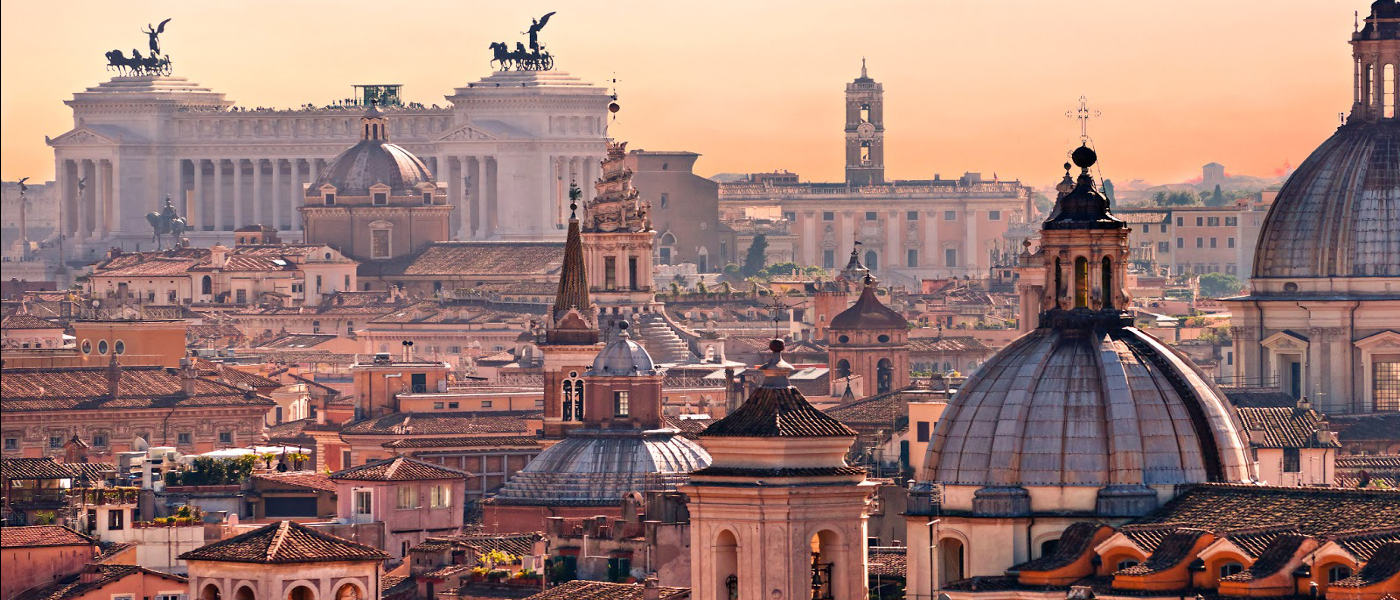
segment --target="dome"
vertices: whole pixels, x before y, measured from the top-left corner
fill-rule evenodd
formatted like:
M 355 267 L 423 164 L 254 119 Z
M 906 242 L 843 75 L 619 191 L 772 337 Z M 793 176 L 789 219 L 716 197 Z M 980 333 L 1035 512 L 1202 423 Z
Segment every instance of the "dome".
M 361 119 L 362 140 L 336 157 L 306 192 L 308 196 L 319 196 L 321 186 L 328 184 L 334 186 L 338 195 L 347 197 L 370 196 L 369 187 L 381 183 L 390 187 L 390 196 L 409 196 L 418 194 L 417 186 L 424 183 L 434 183 L 433 175 L 423 161 L 411 152 L 388 141 L 387 121 L 376 105 L 371 107 Z
M 656 371 L 652 359 L 643 346 L 631 340 L 627 330 L 627 323 L 622 321 L 618 335 L 597 354 L 587 375 L 596 376 L 655 375 Z
M 1222 393 L 1185 357 L 1149 335 L 1132 327 L 1090 328 L 1041 327 L 1018 339 L 980 368 L 951 401 L 936 426 L 921 479 L 942 484 L 1005 488 L 1041 486 L 1089 486 L 1118 489 L 1206 482 L 1246 482 L 1252 480 L 1245 436 Z
M 861 295 L 853 305 L 837 315 L 830 322 L 827 329 L 840 330 L 871 329 L 906 329 L 908 325 L 907 321 L 903 316 L 881 303 L 876 295 L 873 278 L 867 275 L 865 285 Z
M 682 436 L 675 430 L 656 430 L 644 432 L 577 431 L 540 453 L 523 469 L 515 474 L 496 494 L 493 501 L 505 504 L 553 505 L 616 505 L 626 493 L 637 491 L 672 490 L 688 479 L 690 473 L 710 465 L 710 456 L 699 444 Z
M 1400 122 L 1390 118 L 1370 122 L 1354 119 L 1321 144 L 1284 183 L 1262 226 L 1253 267 L 1253 278 L 1400 277 Z

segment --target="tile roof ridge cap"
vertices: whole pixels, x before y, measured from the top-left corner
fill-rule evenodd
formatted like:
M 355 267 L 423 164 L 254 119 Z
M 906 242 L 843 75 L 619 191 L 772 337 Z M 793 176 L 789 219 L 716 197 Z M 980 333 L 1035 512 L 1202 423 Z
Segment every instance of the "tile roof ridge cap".
M 1281 522 L 1272 524 L 1256 525 L 1224 529 L 1220 530 L 1221 537 L 1231 537 L 1239 535 L 1245 535 L 1270 532 L 1290 532 L 1301 533 L 1300 524 L 1295 521 L 1293 522 Z
M 292 521 L 288 520 L 282 520 L 278 525 L 272 540 L 269 544 L 265 554 L 265 560 L 271 562 L 277 554 L 286 538 L 288 532 Z
M 1389 534 L 1400 534 L 1400 525 L 1344 530 L 1337 531 L 1318 537 L 1329 541 L 1348 540 L 1373 536 L 1381 536 Z
M 386 469 L 384 479 L 388 480 L 392 480 L 400 466 L 404 463 L 404 457 L 400 456 L 392 458 Z

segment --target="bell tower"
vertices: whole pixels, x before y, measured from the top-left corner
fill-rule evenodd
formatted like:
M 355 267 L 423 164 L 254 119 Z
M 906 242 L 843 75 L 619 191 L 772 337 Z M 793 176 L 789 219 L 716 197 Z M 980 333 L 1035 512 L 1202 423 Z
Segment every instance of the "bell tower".
M 883 123 L 883 89 L 881 84 L 869 78 L 863 58 L 860 76 L 846 86 L 846 110 L 845 129 L 846 151 L 846 182 L 852 186 L 884 184 Z
M 1397 119 L 1397 80 L 1400 76 L 1396 71 L 1400 68 L 1400 3 L 1393 0 L 1377 0 L 1372 4 L 1369 15 L 1365 16 L 1364 25 L 1354 32 L 1351 42 L 1354 58 L 1354 101 L 1348 122 L 1359 120 L 1369 122 Z

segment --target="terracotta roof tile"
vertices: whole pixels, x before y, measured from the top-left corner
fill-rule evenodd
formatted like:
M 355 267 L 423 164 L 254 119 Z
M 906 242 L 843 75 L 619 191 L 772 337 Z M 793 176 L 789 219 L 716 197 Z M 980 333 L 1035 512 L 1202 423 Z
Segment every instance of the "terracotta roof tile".
M 336 487 L 329 475 L 312 471 L 297 471 L 295 472 L 271 473 L 256 474 L 251 477 L 256 481 L 264 481 L 279 486 L 293 487 L 335 493 Z
M 1368 561 L 1379 548 L 1389 543 L 1400 542 L 1400 527 L 1391 527 L 1387 528 L 1349 532 L 1345 532 L 1333 535 L 1330 539 L 1348 551 L 1361 561 Z
M 1314 410 L 1301 410 L 1291 407 L 1266 407 L 1262 408 L 1240 407 L 1237 412 L 1253 446 L 1267 448 L 1307 448 L 1340 447 L 1340 443 L 1332 439 L 1320 442 L 1316 434 L 1321 428 L 1322 416 Z
M 1229 576 L 1222 578 L 1222 580 L 1237 581 L 1250 581 L 1271 576 L 1283 569 L 1294 556 L 1301 545 L 1309 537 L 1296 533 L 1278 535 L 1266 546 L 1249 568 Z
M 15 314 L 3 318 L 0 322 L 0 329 L 15 330 L 56 329 L 63 329 L 62 325 L 34 316 L 26 314 Z
M 483 533 L 473 534 L 463 534 L 449 538 L 455 541 L 459 541 L 480 549 L 485 552 L 497 550 L 518 556 L 533 554 L 536 541 L 544 539 L 544 534 L 540 532 L 526 532 L 521 533 L 487 534 Z
M 534 433 L 526 429 L 527 419 L 541 418 L 542 412 L 537 411 L 489 412 L 446 412 L 396 413 L 353 423 L 342 429 L 344 435 L 371 435 L 425 435 L 432 436 L 455 435 L 526 434 Z
M 420 481 L 430 480 L 461 479 L 469 476 L 466 472 L 408 457 L 399 456 L 370 462 L 363 465 L 351 467 L 331 474 L 330 479 L 337 481 Z
M 849 308 L 832 318 L 827 329 L 836 330 L 877 329 L 903 329 L 907 327 L 907 320 L 901 315 L 883 304 L 876 295 L 874 285 L 867 284 L 856 302 Z
M 1339 437 L 1342 442 L 1385 441 L 1400 441 L 1400 414 L 1381 414 L 1352 418 L 1339 418 L 1332 421 L 1332 425 L 1339 431 Z
M 1376 550 L 1362 569 L 1351 577 L 1334 582 L 1332 586 L 1344 588 L 1355 588 L 1368 586 L 1388 581 L 1400 574 L 1400 542 L 1390 542 Z M 1346 595 L 1345 591 L 1338 595 Z
M 738 409 L 711 425 L 698 435 L 709 437 L 855 437 L 857 433 L 834 418 L 813 407 L 796 388 L 758 387 Z
M 644 596 L 643 584 L 610 583 L 576 580 L 561 584 L 541 593 L 530 596 L 524 600 L 642 600 Z M 682 600 L 691 598 L 689 588 L 660 587 L 659 600 Z
M 1089 551 L 1096 534 L 1105 525 L 1095 522 L 1077 522 L 1072 524 L 1064 530 L 1053 552 L 1011 568 L 1016 571 L 1049 571 L 1069 565 L 1080 558 L 1085 552 Z
M 1191 551 L 1197 540 L 1207 532 L 1197 529 L 1179 529 L 1169 534 L 1161 540 L 1144 562 L 1118 571 L 1114 575 L 1125 575 L 1134 576 L 1147 575 L 1169 569 L 1194 556 Z
M 484 275 L 496 278 L 503 275 L 543 276 L 557 273 L 563 260 L 563 244 L 555 242 L 472 242 L 451 241 L 434 243 L 417 253 L 393 260 L 362 263 L 359 267 L 359 276 L 424 275 L 442 275 L 461 276 Z
M 50 585 L 30 590 L 15 597 L 15 600 L 64 600 L 70 598 L 95 597 L 94 592 L 132 575 L 144 574 L 164 578 L 179 585 L 171 586 L 182 589 L 187 582 L 186 578 L 133 565 L 103 564 L 91 564 L 86 567 L 84 572 L 72 574 Z
M 206 378 L 195 380 L 192 396 L 183 395 L 182 377 L 176 370 L 153 366 L 121 367 L 117 398 L 110 398 L 108 390 L 107 367 L 33 368 L 6 369 L 4 378 L 0 380 L 0 408 L 5 412 L 17 412 L 51 410 L 86 410 L 120 408 L 154 408 L 228 406 L 272 406 L 272 401 L 236 387 Z
M 27 457 L 0 458 L 0 479 L 5 481 L 20 480 L 76 479 L 80 474 L 68 465 L 59 463 L 54 457 L 31 458 Z
M 13 526 L 0 528 L 0 547 L 9 548 L 84 545 L 96 545 L 96 540 L 66 527 L 54 525 L 43 525 L 39 526 Z
M 990 353 L 992 349 L 974 337 L 968 336 L 941 336 L 943 337 L 920 338 L 910 338 L 908 342 L 909 352 L 914 353 L 973 352 L 983 352 Z
M 195 560 L 271 564 L 346 561 L 381 561 L 388 558 L 387 554 L 372 547 L 317 531 L 292 521 L 283 520 L 237 536 L 219 541 L 185 553 L 178 557 L 183 560 Z
M 905 578 L 907 574 L 907 559 L 908 547 L 869 547 L 868 558 L 868 573 L 873 576 L 896 577 Z
M 1138 520 L 1136 525 L 1128 527 L 1177 526 L 1198 528 L 1221 532 L 1248 527 L 1275 525 L 1282 521 L 1295 522 L 1301 534 L 1316 536 L 1358 529 L 1374 529 L 1400 526 L 1400 491 L 1390 490 L 1268 487 L 1239 484 L 1198 484 L 1187 487 L 1181 494 L 1152 513 Z

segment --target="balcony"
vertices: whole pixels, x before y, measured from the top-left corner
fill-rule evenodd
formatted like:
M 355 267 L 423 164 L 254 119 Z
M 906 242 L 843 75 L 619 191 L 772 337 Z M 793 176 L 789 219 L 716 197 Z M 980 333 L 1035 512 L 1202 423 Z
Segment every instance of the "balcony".
M 121 487 L 119 488 L 86 488 L 73 490 L 76 494 L 75 500 L 85 505 L 92 506 L 138 504 L 140 489 L 133 487 Z
M 67 489 L 21 489 L 10 489 L 6 495 L 8 507 L 13 510 L 52 510 L 68 506 L 69 494 Z

